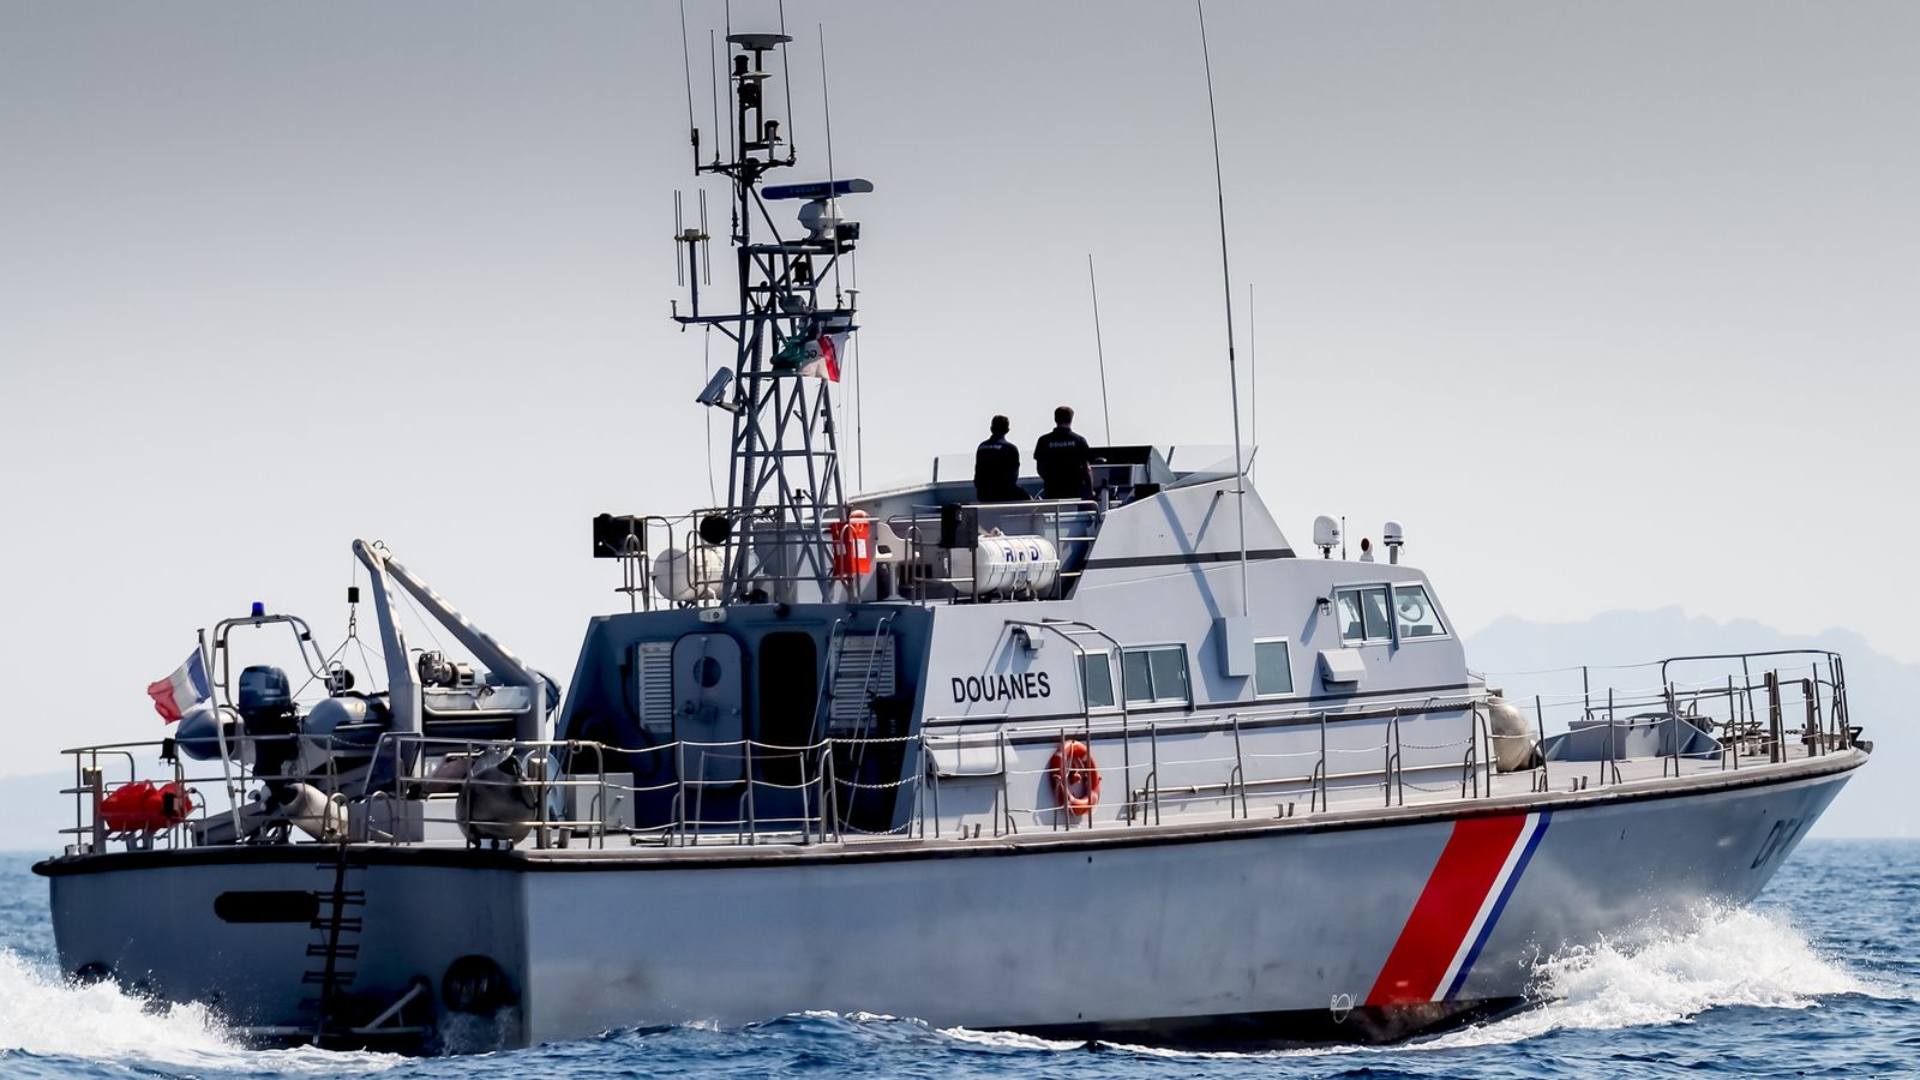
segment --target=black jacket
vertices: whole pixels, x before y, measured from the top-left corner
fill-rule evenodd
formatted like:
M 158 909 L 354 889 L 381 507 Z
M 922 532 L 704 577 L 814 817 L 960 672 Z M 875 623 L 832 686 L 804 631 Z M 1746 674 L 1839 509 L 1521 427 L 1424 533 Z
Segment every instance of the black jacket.
M 1020 458 L 1018 448 L 1002 437 L 995 435 L 980 443 L 976 451 L 974 481 L 977 502 L 999 502 L 1023 500 L 1027 497 L 1018 485 Z
M 1035 465 L 1044 485 L 1043 497 L 1050 499 L 1089 499 L 1093 496 L 1090 469 L 1091 456 L 1088 442 L 1068 427 L 1060 426 L 1041 437 L 1034 450 Z

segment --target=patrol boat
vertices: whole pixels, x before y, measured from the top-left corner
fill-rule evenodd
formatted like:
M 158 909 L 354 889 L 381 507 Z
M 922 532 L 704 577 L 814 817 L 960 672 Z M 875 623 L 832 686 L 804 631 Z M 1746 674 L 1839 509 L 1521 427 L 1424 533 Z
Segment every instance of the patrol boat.
M 436 1052 L 511 1047 L 637 1026 L 752 1022 L 802 1010 L 876 1011 L 947 1025 L 1168 1046 L 1400 1039 L 1524 1005 L 1538 957 L 1754 897 L 1872 750 L 1848 711 L 1844 662 L 1832 653 L 1673 658 L 1637 671 L 1640 682 L 1519 698 L 1471 670 L 1439 592 L 1388 525 L 1385 562 L 1348 560 L 1332 518 L 1296 551 L 1227 448 L 1120 444 L 1094 448 L 1094 498 L 978 503 L 966 474 L 939 463 L 925 484 L 844 495 L 830 387 L 856 308 L 837 271 L 863 237 L 842 208 L 873 185 L 852 177 L 770 186 L 767 176 L 796 163 L 761 95 L 780 34 L 730 35 L 731 152 L 694 153 L 698 174 L 727 182 L 737 283 L 731 311 L 708 311 L 705 220 L 676 235 L 692 296 L 680 325 L 729 337 L 738 352 L 698 396 L 732 421 L 726 505 L 594 520 L 592 553 L 619 567 L 624 610 L 590 621 L 566 693 L 444 600 L 381 545 L 355 542 L 379 638 L 325 651 L 301 618 L 259 608 L 211 626 L 182 675 L 155 691 L 187 714 L 164 743 L 75 748 L 71 842 L 46 862 L 60 962 L 76 978 L 110 978 L 163 1000 L 208 1002 L 253 1039 Z M 240 656 L 266 633 L 292 635 L 307 687 Z M 402 607 L 450 635 L 460 650 L 410 645 Z M 365 690 L 344 662 L 370 645 L 378 657 Z

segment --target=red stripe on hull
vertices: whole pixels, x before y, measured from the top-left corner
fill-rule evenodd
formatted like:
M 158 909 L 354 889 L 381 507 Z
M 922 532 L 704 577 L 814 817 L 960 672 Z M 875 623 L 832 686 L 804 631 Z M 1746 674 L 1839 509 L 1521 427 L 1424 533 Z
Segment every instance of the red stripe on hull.
M 1453 831 L 1366 1001 L 1366 1005 L 1389 1005 L 1431 1001 L 1526 823 L 1526 814 L 1465 819 L 1455 822 Z

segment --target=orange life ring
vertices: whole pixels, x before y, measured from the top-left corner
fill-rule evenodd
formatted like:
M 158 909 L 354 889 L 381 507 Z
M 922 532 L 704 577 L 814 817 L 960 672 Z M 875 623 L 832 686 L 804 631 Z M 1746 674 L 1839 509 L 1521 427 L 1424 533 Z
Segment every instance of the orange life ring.
M 1089 747 L 1078 740 L 1067 740 L 1053 755 L 1049 763 L 1054 791 L 1060 804 L 1077 816 L 1087 816 L 1098 802 L 1101 786 L 1101 776 Z

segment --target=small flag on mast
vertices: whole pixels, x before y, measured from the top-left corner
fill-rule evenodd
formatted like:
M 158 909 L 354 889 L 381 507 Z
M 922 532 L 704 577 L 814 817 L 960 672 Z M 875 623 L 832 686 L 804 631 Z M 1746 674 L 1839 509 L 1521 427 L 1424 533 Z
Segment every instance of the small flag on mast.
M 190 709 L 211 697 L 210 683 L 202 653 L 196 649 L 178 669 L 165 679 L 151 683 L 147 690 L 159 715 L 168 723 L 176 722 Z
M 800 376 L 820 379 L 837 383 L 841 378 L 841 366 L 849 335 L 854 330 L 849 320 L 841 315 L 808 320 L 808 325 L 798 332 L 786 338 L 772 358 L 774 368 L 791 371 Z
M 846 338 L 844 333 L 836 334 L 823 332 L 816 339 L 804 346 L 803 361 L 799 367 L 799 375 L 820 378 L 836 383 L 840 381 L 841 371 L 839 356 Z

